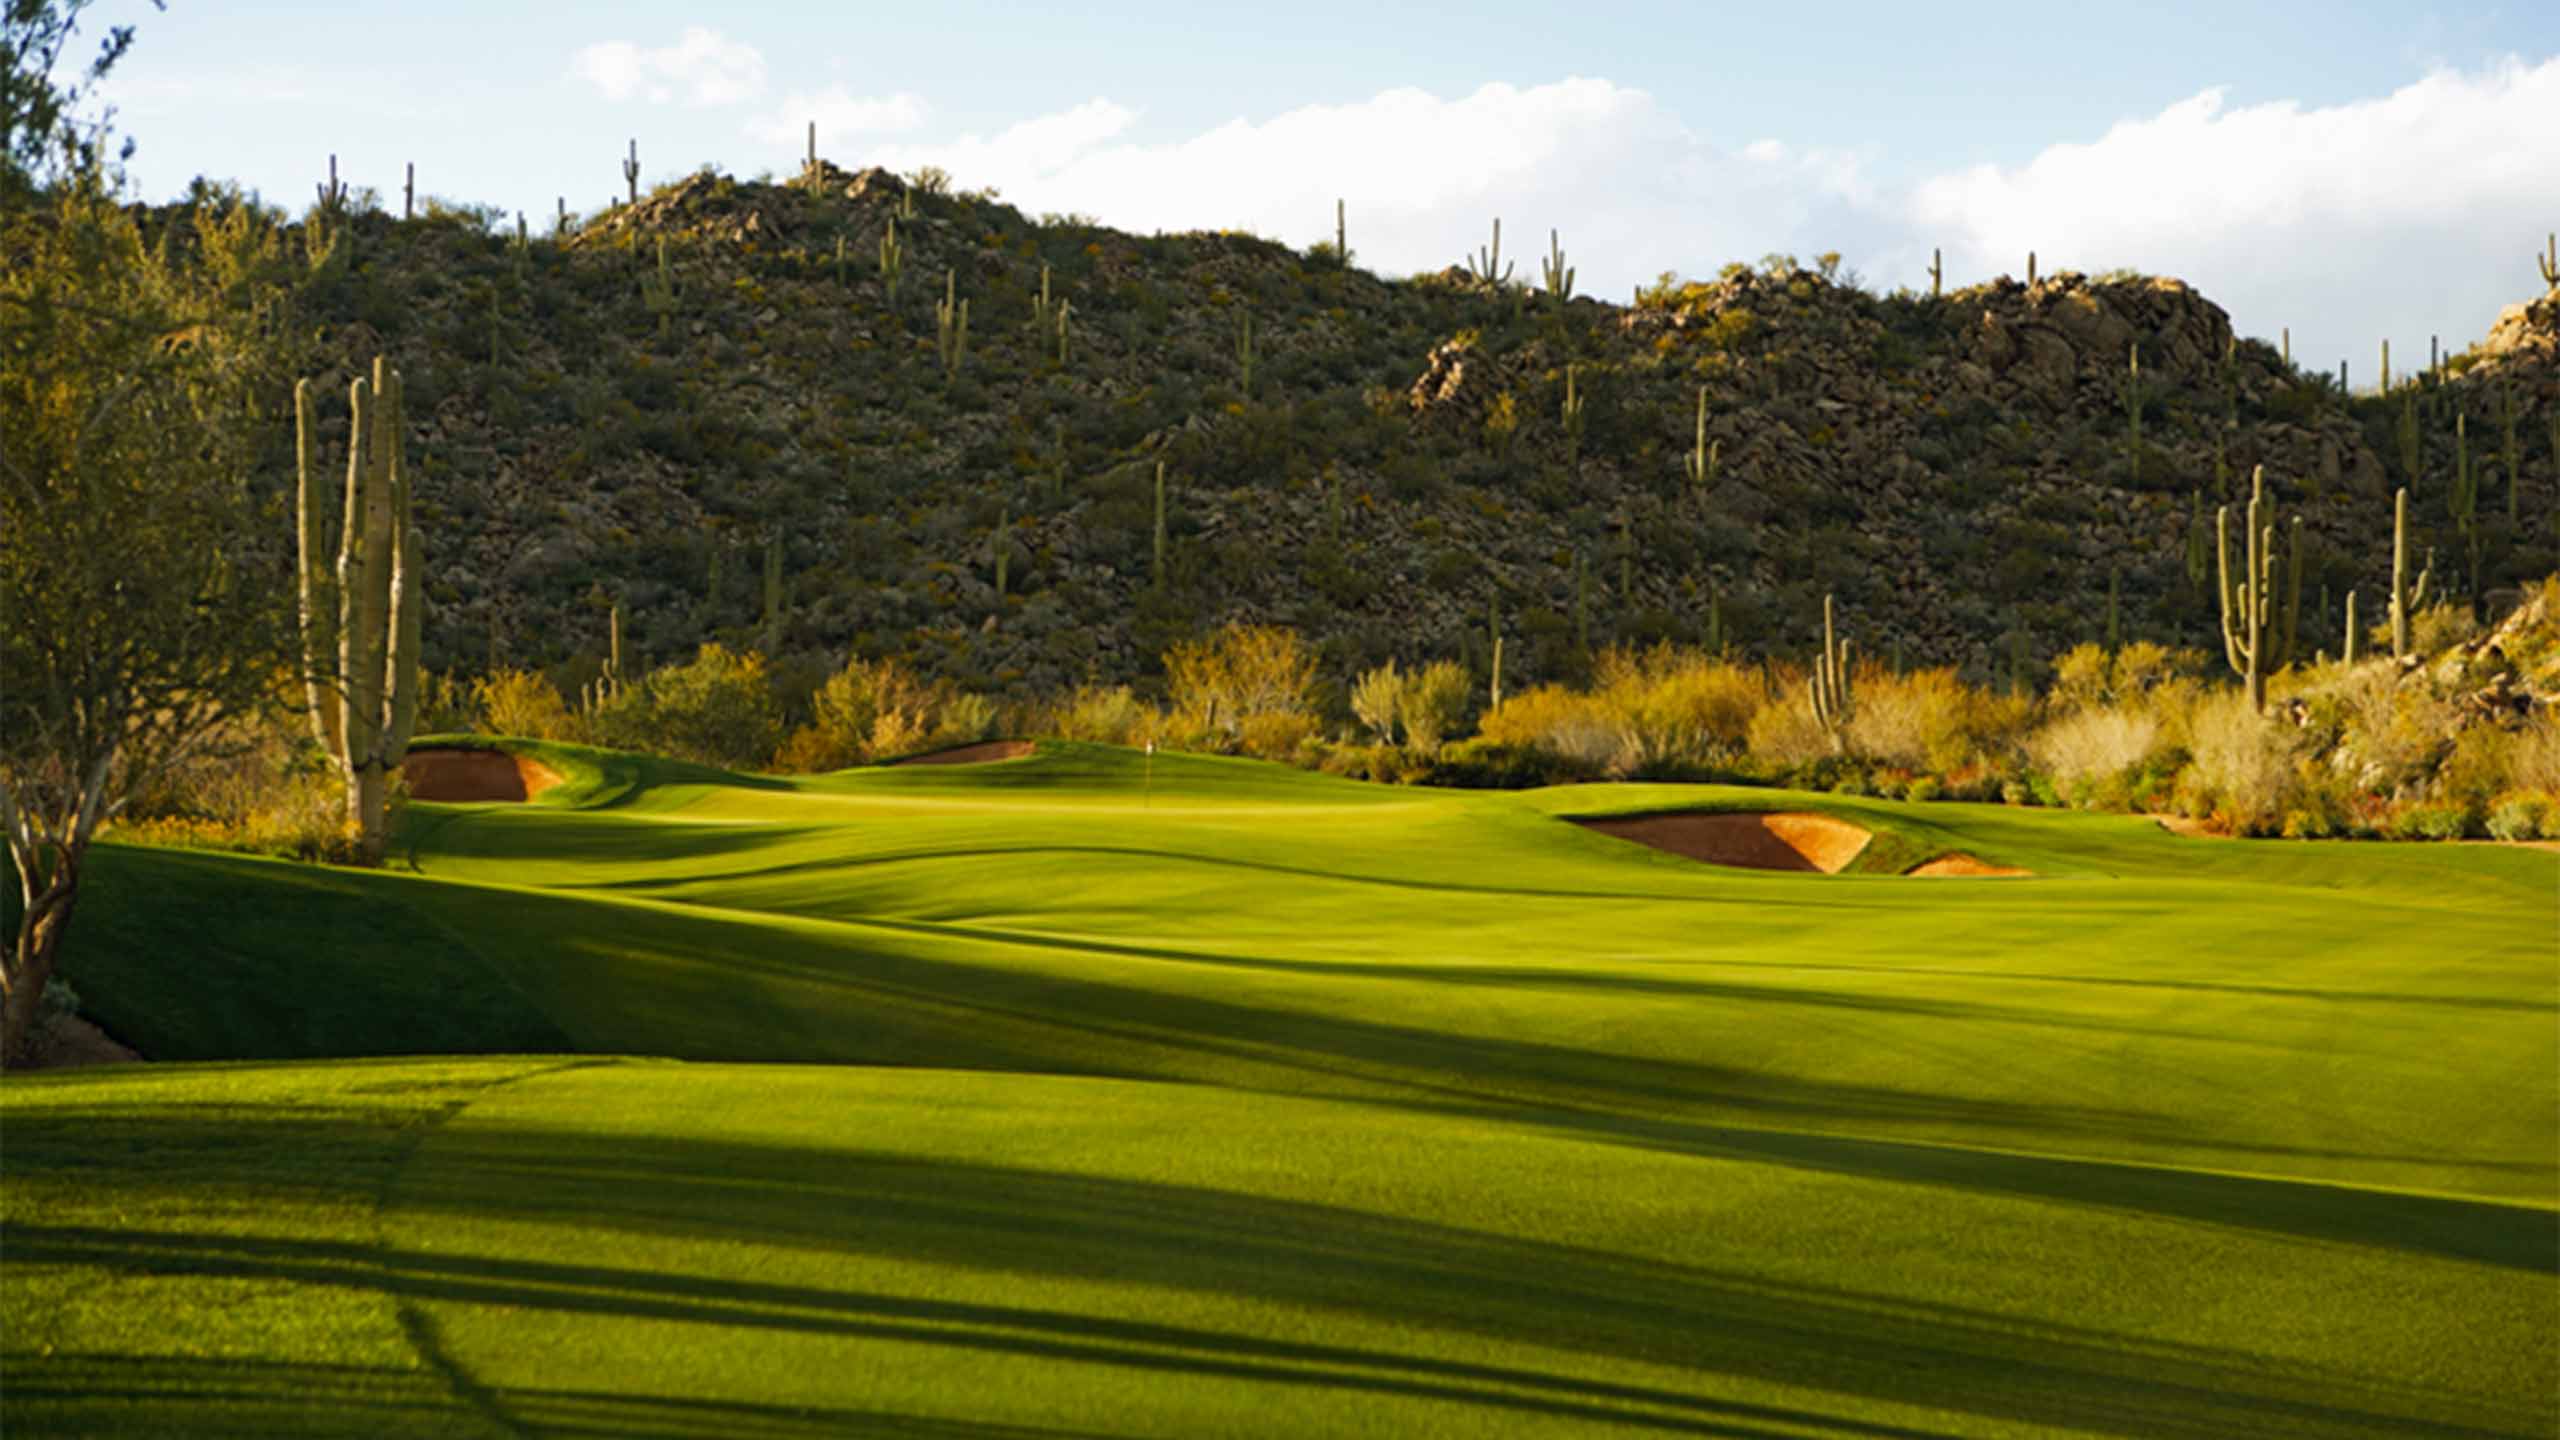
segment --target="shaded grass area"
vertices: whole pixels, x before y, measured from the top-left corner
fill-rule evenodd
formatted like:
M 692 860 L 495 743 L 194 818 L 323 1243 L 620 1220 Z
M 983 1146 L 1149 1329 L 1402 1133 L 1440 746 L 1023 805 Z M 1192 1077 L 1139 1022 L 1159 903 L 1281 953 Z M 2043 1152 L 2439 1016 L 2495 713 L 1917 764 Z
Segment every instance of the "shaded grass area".
M 525 747 L 570 780 L 533 803 L 412 807 L 397 868 L 371 873 L 102 845 L 69 965 L 108 1027 L 160 1058 L 565 1052 L 701 1062 L 439 1061 L 10 1078 L 1 1088 L 11 1433 L 164 1433 L 201 1401 L 212 1433 L 322 1433 L 294 1398 L 344 1395 L 358 1433 L 671 1434 L 2549 1434 L 2560 1421 L 2560 962 L 2560 857 L 2496 848 L 2187 842 L 2126 818 L 1684 786 L 1569 787 L 1513 794 L 1392 790 L 1246 762 L 1053 744 L 1021 762 L 751 779 L 571 746 Z M 1905 863 L 1952 849 L 2039 872 L 2024 881 L 1727 872 L 1587 832 L 1561 815 L 1804 808 L 1866 825 Z
M 170 1414 L 155 1392 L 226 1395 L 223 1416 L 291 1416 L 298 1387 L 317 1377 L 383 1433 L 678 1434 L 1426 1434 L 1665 1434 L 2526 1435 L 2548 1432 L 2549 1212 L 2162 1171 L 2148 1183 L 2185 1201 L 2126 1204 L 2122 1169 L 1852 1144 L 1815 1156 L 1790 1137 L 1604 1135 L 1522 1119 L 1099 1080 L 820 1068 L 612 1065 L 530 1075 L 523 1061 L 479 1065 L 188 1070 L 0 1090 L 11 1137 L 33 1136 L 6 1214 L 9 1333 L 59 1336 L 55 1354 L 9 1356 L 13 1413 L 44 1433 Z M 186 1353 L 205 1334 L 237 1343 L 236 1296 L 259 1290 L 362 1316 L 379 1352 L 372 1368 L 274 1354 L 215 1364 Z M 101 1137 L 180 1162 L 118 1179 L 114 1224 L 62 1196 Z M 31 1301 L 116 1286 L 156 1286 L 157 1328 L 97 1326 L 131 1307 L 36 1315 Z M 385 1173 L 377 1233 L 301 1220 L 342 1203 L 348 1175 Z M 383 1160 L 349 1163 L 369 1120 Z M 2041 1180 L 1981 1183 L 2022 1164 Z M 2461 1256 L 2425 1237 L 2468 1234 Z M 376 1112 L 407 1107 L 419 1134 Z

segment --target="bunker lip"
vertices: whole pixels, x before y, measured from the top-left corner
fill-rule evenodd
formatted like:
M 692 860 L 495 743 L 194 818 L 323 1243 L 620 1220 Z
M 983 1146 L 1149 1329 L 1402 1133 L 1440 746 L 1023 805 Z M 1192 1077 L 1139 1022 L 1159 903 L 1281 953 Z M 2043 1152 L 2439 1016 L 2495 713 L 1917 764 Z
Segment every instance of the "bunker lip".
M 400 766 L 411 795 L 419 800 L 450 803 L 523 802 L 562 782 L 563 776 L 538 761 L 501 751 L 447 747 L 430 747 L 410 750 Z
M 940 765 L 989 763 L 1023 758 L 1033 754 L 1035 747 L 1032 741 L 1015 739 L 986 741 L 904 758 L 891 762 L 896 765 Z
M 1805 873 L 1836 874 L 1855 860 L 1873 837 L 1867 829 L 1834 817 L 1805 812 L 1678 812 L 1635 816 L 1575 817 L 1573 822 L 1598 832 L 1706 863 L 1745 868 Z
M 1968 853 L 1959 851 L 1947 853 L 1930 859 L 1903 872 L 1906 876 L 1925 877 L 2016 877 L 2033 875 L 2033 870 L 1992 864 Z

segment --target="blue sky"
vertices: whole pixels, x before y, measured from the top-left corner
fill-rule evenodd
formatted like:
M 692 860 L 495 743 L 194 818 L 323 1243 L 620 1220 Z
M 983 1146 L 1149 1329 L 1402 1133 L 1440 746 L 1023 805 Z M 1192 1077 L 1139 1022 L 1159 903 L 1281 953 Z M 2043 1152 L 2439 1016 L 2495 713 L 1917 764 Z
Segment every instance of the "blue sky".
M 2423 356 L 2431 333 L 2465 343 L 2539 285 L 2528 257 L 2560 220 L 2560 24 L 2541 3 L 2442 8 L 2294 3 L 2007 8 L 1853 3 L 1816 7 L 1482 2 L 1463 11 L 1333 3 L 1246 6 L 926 4 L 339 4 L 99 0 L 90 24 L 136 23 L 138 44 L 102 93 L 140 147 L 132 172 L 143 195 L 164 199 L 197 174 L 238 181 L 298 211 L 334 151 L 348 179 L 397 197 L 403 162 L 415 161 L 424 193 L 548 217 L 557 195 L 586 210 L 619 193 L 622 146 L 636 136 L 648 179 L 713 165 L 743 177 L 795 167 L 810 119 L 837 164 L 943 165 L 962 187 L 993 186 L 1028 212 L 1080 212 L 1132 230 L 1236 227 L 1299 245 L 1330 236 L 1333 197 L 1347 199 L 1358 261 L 1394 276 L 1451 263 L 1481 242 L 1497 214 L 1526 275 L 1555 226 L 1587 292 L 1618 299 L 1662 270 L 1709 275 L 1726 260 L 1837 250 L 1872 286 L 1923 285 L 1930 247 L 1946 249 L 1952 281 L 2041 266 L 2176 273 L 2228 307 L 2246 334 L 2289 328 L 2305 363 L 2348 357 L 2361 387 L 2387 334 L 2397 357 Z

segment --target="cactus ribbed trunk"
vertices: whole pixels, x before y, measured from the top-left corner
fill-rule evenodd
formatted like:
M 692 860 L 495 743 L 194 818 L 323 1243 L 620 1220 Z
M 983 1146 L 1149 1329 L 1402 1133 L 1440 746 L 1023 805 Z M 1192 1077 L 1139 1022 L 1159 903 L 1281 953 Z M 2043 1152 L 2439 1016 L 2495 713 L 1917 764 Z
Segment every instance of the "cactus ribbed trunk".
M 2272 633 L 2276 531 L 2273 508 L 2264 495 L 2262 466 L 2253 468 L 2251 499 L 2246 513 L 2242 578 L 2233 582 L 2228 528 L 2229 506 L 2218 507 L 2216 539 L 2220 629 L 2228 664 L 2244 681 L 2253 710 L 2263 711 L 2267 676 L 2289 663 L 2298 630 L 2300 587 L 2305 545 L 2299 516 L 2295 518 L 2292 552 L 2287 569 L 2288 592 L 2280 634 Z
M 309 382 L 297 385 L 297 476 L 302 654 L 306 663 L 306 703 L 314 731 L 340 769 L 362 859 L 377 863 L 386 847 L 388 785 L 413 733 L 420 686 L 417 658 L 422 627 L 422 551 L 415 532 L 402 454 L 403 414 L 400 376 L 379 356 L 371 378 L 352 381 L 348 472 L 334 573 L 320 557 L 326 529 L 311 482 Z
M 333 756 L 341 752 L 336 686 L 338 600 L 324 509 L 312 483 L 313 446 L 310 380 L 299 380 L 295 389 L 300 638 L 306 712 L 316 740 Z
M 1836 639 L 1834 596 L 1825 595 L 1823 615 L 1823 647 L 1809 678 L 1808 699 L 1814 719 L 1830 738 L 1835 754 L 1847 754 L 1845 728 L 1854 711 L 1851 644 Z
M 2412 586 L 2408 579 L 2407 489 L 2396 492 L 2393 533 L 2393 574 L 2390 607 L 2393 653 L 2394 661 L 2406 659 L 2410 653 L 2410 618 L 2413 612 L 2424 604 L 2431 582 L 2431 563 Z

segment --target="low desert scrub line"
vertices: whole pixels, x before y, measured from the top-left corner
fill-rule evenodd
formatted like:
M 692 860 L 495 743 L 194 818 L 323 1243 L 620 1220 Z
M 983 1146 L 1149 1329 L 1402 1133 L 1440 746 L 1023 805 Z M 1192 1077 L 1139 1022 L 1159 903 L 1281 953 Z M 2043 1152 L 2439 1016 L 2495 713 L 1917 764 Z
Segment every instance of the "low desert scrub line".
M 1294 631 L 1234 624 L 1167 652 L 1164 698 L 1151 701 L 1125 686 L 1088 686 L 1045 701 L 1001 703 L 920 677 L 899 659 L 856 660 L 797 694 L 756 654 L 714 646 L 625 684 L 591 687 L 574 708 L 544 675 L 519 669 L 431 686 L 426 727 L 650 751 L 731 770 L 821 773 L 1010 736 L 1048 736 L 1170 751 L 1241 754 L 1377 781 L 1473 788 L 1637 779 L 1728 781 L 1910 799 L 1962 799 L 2178 815 L 2235 835 L 2560 839 L 2560 720 L 2536 696 L 2560 691 L 2560 578 L 2542 585 L 2493 637 L 2471 635 L 2464 614 L 2444 606 L 2418 616 L 2435 660 L 2300 663 L 2266 678 L 2267 709 L 2212 675 L 2204 656 L 2143 642 L 2066 652 L 2042 694 L 1969 684 L 1948 668 L 1900 670 L 1869 656 L 1846 669 L 1855 704 L 1829 721 L 1816 712 L 1804 669 L 1665 646 L 1600 652 L 1587 685 L 1537 684 L 1499 697 L 1456 662 L 1389 663 L 1331 682 Z M 241 726 L 242 745 L 165 782 L 137 808 L 129 835 L 332 858 L 348 848 L 311 797 L 324 760 L 283 720 Z

